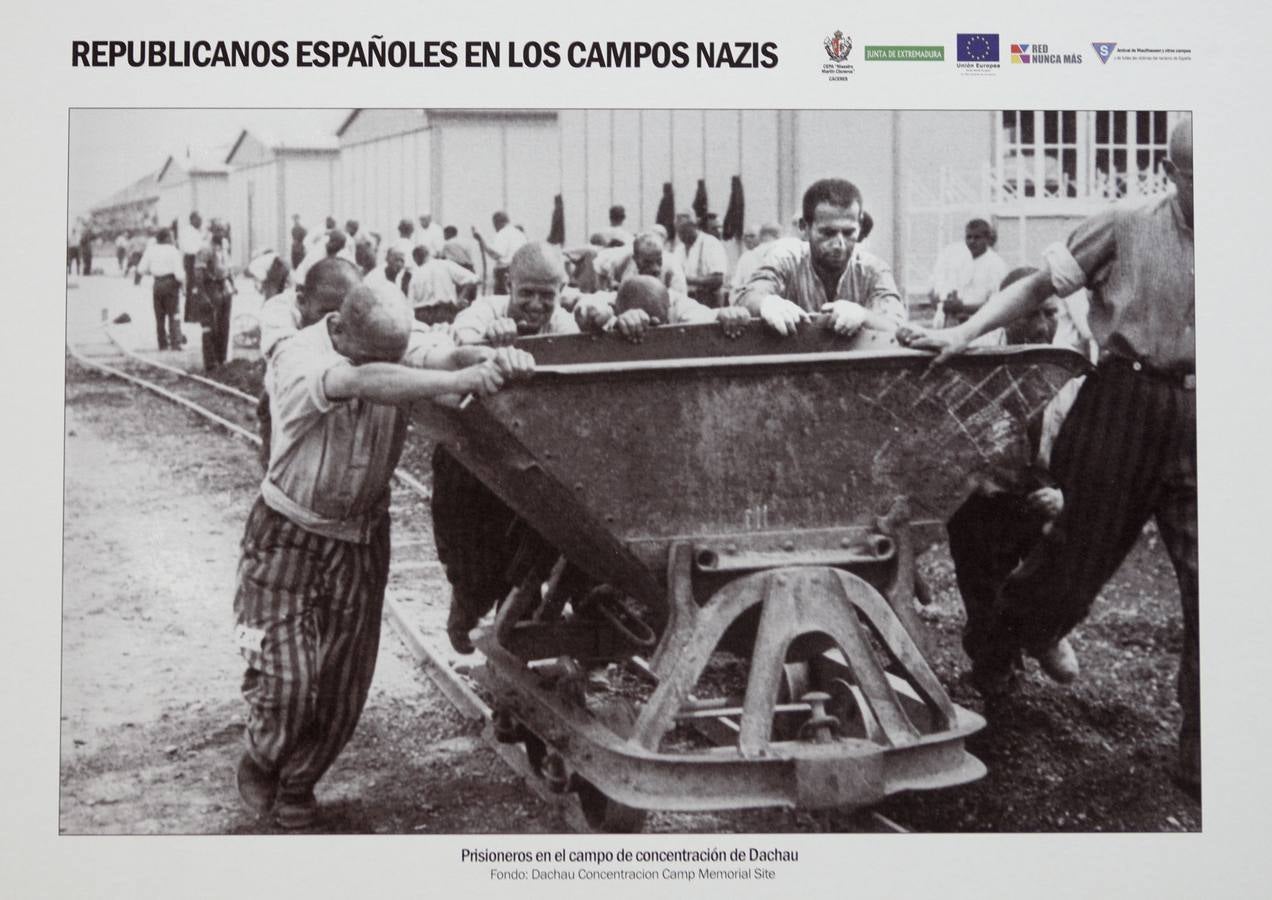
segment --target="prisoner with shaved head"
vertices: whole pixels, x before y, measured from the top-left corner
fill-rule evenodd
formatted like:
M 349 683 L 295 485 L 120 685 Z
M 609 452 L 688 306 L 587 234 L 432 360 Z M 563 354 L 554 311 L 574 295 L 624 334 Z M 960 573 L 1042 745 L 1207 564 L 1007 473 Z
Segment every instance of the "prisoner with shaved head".
M 364 282 L 376 289 L 393 289 L 406 296 L 409 285 L 409 280 L 406 276 L 407 255 L 398 246 L 390 245 L 385 254 L 385 263 L 381 266 L 372 268 L 364 277 Z
M 610 286 L 618 286 L 637 274 L 658 277 L 668 289 L 683 294 L 689 294 L 689 287 L 683 270 L 673 254 L 664 250 L 665 238 L 661 233 L 651 230 L 637 235 L 629 246 L 597 254 L 597 272 Z
M 1174 190 L 1148 200 L 1117 204 L 1079 224 L 1065 242 L 1045 248 L 1040 270 L 996 294 L 965 323 L 946 330 L 903 327 L 898 336 L 910 346 L 938 351 L 938 362 L 964 350 L 979 335 L 1038 309 L 1052 293 L 1065 297 L 1084 287 L 1090 292 L 1090 329 L 1100 348 L 1100 364 L 1086 379 L 1051 451 L 1051 468 L 1066 502 L 1034 565 L 1015 573 L 1003 589 L 997 617 L 965 638 L 976 685 L 989 694 L 1009 688 L 1021 649 L 1040 658 L 1045 672 L 1064 681 L 1076 677 L 1079 665 L 1065 635 L 1083 620 L 1103 586 L 1119 568 L 1149 518 L 1154 518 L 1176 573 L 1180 591 L 1184 634 L 1178 685 L 1182 716 L 1178 780 L 1191 792 L 1200 793 L 1199 677 L 1192 120 L 1182 116 L 1171 132 L 1164 168 Z
M 677 214 L 675 222 L 677 240 L 675 252 L 678 261 L 683 267 L 690 294 L 696 299 L 711 306 L 717 306 L 718 292 L 723 283 L 728 266 L 727 255 L 721 240 L 708 230 L 700 229 L 698 221 L 690 210 Z
M 340 308 L 349 292 L 361 282 L 356 266 L 341 258 L 326 258 L 310 266 L 303 283 L 269 298 L 263 305 L 260 316 L 260 352 L 268 362 L 279 343 Z M 267 467 L 270 459 L 272 415 L 268 389 L 264 386 L 256 409 L 261 439 L 260 458 L 263 467 Z
M 578 328 L 573 317 L 560 306 L 561 294 L 567 279 L 564 258 L 559 248 L 546 242 L 538 241 L 524 244 L 513 254 L 509 264 L 509 294 L 481 296 L 456 316 L 454 323 L 456 338 L 461 344 L 485 342 L 495 346 L 509 345 L 519 336 L 577 333 Z
M 592 332 L 612 330 L 631 342 L 640 342 L 648 328 L 669 325 L 719 323 L 726 336 L 736 338 L 742 333 L 751 317 L 747 310 L 737 307 L 710 308 L 686 295 L 668 289 L 659 278 L 648 275 L 636 275 L 623 282 L 616 294 L 601 292 L 581 298 L 574 314 L 582 330 Z
M 234 607 L 237 645 L 247 664 L 241 691 L 248 707 L 244 751 L 237 770 L 238 791 L 246 806 L 288 828 L 308 827 L 318 816 L 315 786 L 351 737 L 367 697 L 376 660 L 389 556 L 389 481 L 401 455 L 411 403 L 494 393 L 509 379 L 529 375 L 533 359 L 518 349 L 458 348 L 443 334 L 418 330 L 404 296 L 359 285 L 347 290 L 338 309 L 275 345 L 267 366 L 266 381 L 274 410 L 273 441 L 268 468 L 245 529 Z M 347 270 L 314 266 L 312 277 L 345 288 Z

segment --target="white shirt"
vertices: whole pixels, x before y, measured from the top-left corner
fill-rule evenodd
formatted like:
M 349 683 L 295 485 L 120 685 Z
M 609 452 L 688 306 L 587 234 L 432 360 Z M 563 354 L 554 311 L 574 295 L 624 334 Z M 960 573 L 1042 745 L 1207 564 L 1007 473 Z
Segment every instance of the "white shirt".
M 478 283 L 481 279 L 476 274 L 448 259 L 438 258 L 430 258 L 413 273 L 408 289 L 410 303 L 415 308 L 441 304 L 458 304 L 458 295 L 457 288 Z
M 245 271 L 253 278 L 258 281 L 262 281 L 267 277 L 269 270 L 278 255 L 272 250 L 265 250 L 248 262 Z
M 625 246 L 630 246 L 634 240 L 634 234 L 623 226 L 611 226 L 602 232 L 607 242 L 619 241 Z
M 413 236 L 407 237 L 400 236 L 384 248 L 385 256 L 390 249 L 400 251 L 405 259 L 407 268 L 414 268 L 415 264 L 412 255 L 414 248 L 422 242 L 418 240 Z
M 201 230 L 195 229 L 190 223 L 179 227 L 178 245 L 182 254 L 187 255 L 196 255 L 206 241 L 206 236 Z
M 418 245 L 422 244 L 428 247 L 432 258 L 441 255 L 445 242 L 443 229 L 437 222 L 433 221 L 425 228 L 417 228 L 413 238 L 413 244 Z
M 1091 338 L 1090 327 L 1088 323 L 1090 304 L 1086 290 L 1079 290 L 1059 300 L 1060 314 L 1057 319 L 1056 331 L 1052 344 L 1072 349 L 1089 357 L 1093 355 L 1094 342 Z
M 965 243 L 950 244 L 939 253 L 932 276 L 933 290 L 938 298 L 943 299 L 956 290 L 960 301 L 969 307 L 979 307 L 997 290 L 1008 271 L 1006 264 L 992 248 L 986 250 L 980 257 L 973 258 Z
M 611 287 L 616 287 L 627 280 L 640 274 L 636 267 L 632 253 L 632 247 L 603 249 L 597 253 L 595 265 L 598 275 L 604 275 Z M 663 283 L 669 290 L 687 294 L 689 289 L 680 264 L 669 251 L 663 251 L 659 276 Z
M 377 292 L 396 292 L 396 296 L 404 296 L 401 286 L 403 277 L 407 270 L 405 266 L 392 281 L 388 278 L 385 266 L 380 266 L 369 271 L 363 278 L 363 283 Z
M 301 313 L 296 304 L 296 292 L 294 288 L 290 288 L 268 299 L 262 306 L 259 318 L 260 336 L 260 350 L 263 357 L 268 360 L 280 341 L 296 333 L 301 327 Z
M 506 267 L 517 250 L 527 242 L 526 236 L 512 224 L 508 224 L 495 233 L 488 246 L 497 266 Z
M 724 274 L 728 268 L 728 258 L 722 242 L 714 236 L 701 231 L 690 248 L 684 252 L 682 242 L 678 242 L 678 246 L 682 248 L 684 272 L 687 278 L 702 278 L 715 274 Z
M 304 283 L 308 270 L 315 264 L 326 257 L 325 241 L 311 244 L 300 264 L 293 273 L 293 282 L 299 285 Z
M 183 255 L 177 248 L 170 244 L 153 243 L 147 246 L 138 265 L 138 270 L 143 274 L 150 274 L 157 278 L 173 274 L 180 282 L 184 282 L 184 268 Z

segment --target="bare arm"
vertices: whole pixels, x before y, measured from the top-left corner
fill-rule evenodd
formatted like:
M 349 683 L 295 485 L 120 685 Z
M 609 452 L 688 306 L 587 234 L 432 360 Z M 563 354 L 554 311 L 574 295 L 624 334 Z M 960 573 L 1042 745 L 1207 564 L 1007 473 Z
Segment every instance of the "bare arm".
M 918 349 L 938 352 L 937 362 L 942 362 L 952 356 L 962 352 L 978 337 L 996 328 L 1036 311 L 1054 291 L 1047 271 L 1040 271 L 1016 282 L 1004 290 L 994 295 L 967 321 L 953 328 L 931 331 L 910 325 L 904 325 L 898 331 L 898 339 L 903 345 Z
M 488 328 L 501 317 L 484 299 L 479 299 L 463 309 L 457 314 L 453 324 L 455 341 L 460 344 L 474 344 L 484 341 Z
M 422 369 L 390 363 L 370 363 L 358 366 L 337 366 L 327 371 L 324 377 L 324 392 L 329 400 L 359 399 L 374 403 L 397 406 L 448 395 L 462 395 L 470 393 L 485 395 L 492 393 L 502 386 L 504 378 L 493 360 L 457 371 Z
M 758 317 L 761 313 L 761 304 L 764 298 L 778 293 L 776 284 L 768 278 L 756 278 L 753 274 L 750 280 L 744 286 L 737 298 L 736 305 L 746 308 L 752 315 Z
M 990 297 L 967 321 L 954 330 L 965 330 L 967 343 L 992 330 L 1036 311 L 1054 292 L 1049 273 L 1040 270 Z

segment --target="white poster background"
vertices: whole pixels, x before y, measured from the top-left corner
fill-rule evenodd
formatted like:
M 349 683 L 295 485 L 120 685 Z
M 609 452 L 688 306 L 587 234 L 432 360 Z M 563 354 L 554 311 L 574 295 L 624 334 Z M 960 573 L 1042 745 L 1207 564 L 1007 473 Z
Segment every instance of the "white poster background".
M 6 502 L 4 506 L 4 723 L 0 892 L 7 896 L 198 897 L 674 896 L 993 897 L 1003 896 L 1242 897 L 1266 893 L 1269 874 L 1269 647 L 1272 619 L 1266 580 L 1268 389 L 1272 385 L 1267 270 L 1268 12 L 1256 3 L 1117 5 L 1108 2 L 927 4 L 633 2 L 620 4 L 329 2 L 231 4 L 222 2 L 22 3 L 8 5 L 3 40 L 6 198 L 4 372 Z M 61 240 L 66 212 L 68 108 L 109 106 L 324 107 L 527 107 L 1192 109 L 1195 113 L 1202 618 L 1204 809 L 1202 834 L 967 836 L 774 835 L 770 836 L 488 837 L 107 838 L 57 836 L 64 299 Z M 72 39 L 370 39 L 409 40 L 716 40 L 777 42 L 780 64 L 773 70 L 642 70 L 72 69 Z M 483 866 L 460 864 L 460 848 L 631 847 L 753 846 L 798 849 L 801 858 L 771 883 L 494 883 Z M 1010 67 L 986 79 L 961 76 L 953 65 L 956 32 L 998 32 L 1005 61 L 1010 40 L 1029 39 L 1091 54 L 1081 66 Z M 1098 63 L 1091 42 L 1191 49 L 1190 63 Z M 865 63 L 860 48 L 867 44 L 944 44 L 944 64 Z M 837 28 L 852 38 L 854 74 L 832 83 L 822 75 L 823 40 Z

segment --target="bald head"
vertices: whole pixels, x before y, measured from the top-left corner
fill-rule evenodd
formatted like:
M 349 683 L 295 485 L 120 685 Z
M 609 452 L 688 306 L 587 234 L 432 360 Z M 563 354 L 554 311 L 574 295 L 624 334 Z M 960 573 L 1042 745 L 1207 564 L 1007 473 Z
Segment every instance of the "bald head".
M 545 242 L 537 241 L 524 244 L 514 254 L 509 265 L 509 275 L 511 294 L 508 314 L 517 324 L 519 332 L 526 334 L 542 333 L 550 321 L 555 310 L 560 291 L 567 279 L 564 260 L 559 248 Z
M 404 297 L 398 292 L 378 292 L 365 285 L 360 285 L 348 292 L 336 316 L 332 316 L 330 329 L 336 351 L 358 364 L 373 362 L 396 362 L 405 354 L 412 329 L 413 315 Z
M 1168 151 L 1169 157 L 1164 163 L 1165 171 L 1175 187 L 1178 204 L 1190 228 L 1193 222 L 1193 171 L 1192 126 L 1191 116 L 1185 116 L 1174 126 L 1169 137 Z
M 327 257 L 312 265 L 306 274 L 304 282 L 298 290 L 297 305 L 301 312 L 302 328 L 312 324 L 329 313 L 338 311 L 349 293 L 361 283 L 360 274 L 356 266 L 345 259 L 336 257 Z
M 544 241 L 527 242 L 515 252 L 509 263 L 509 276 L 512 283 L 545 282 L 561 285 L 567 280 L 563 256 L 557 247 Z
M 659 276 L 662 270 L 663 237 L 658 233 L 652 231 L 641 233 L 634 238 L 632 251 L 634 264 L 638 273 L 642 275 Z
M 670 320 L 670 297 L 667 289 L 660 279 L 646 275 L 638 275 L 625 280 L 620 287 L 615 303 L 615 312 L 620 315 L 634 309 L 643 310 L 651 319 L 667 325 Z

